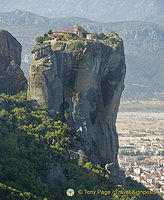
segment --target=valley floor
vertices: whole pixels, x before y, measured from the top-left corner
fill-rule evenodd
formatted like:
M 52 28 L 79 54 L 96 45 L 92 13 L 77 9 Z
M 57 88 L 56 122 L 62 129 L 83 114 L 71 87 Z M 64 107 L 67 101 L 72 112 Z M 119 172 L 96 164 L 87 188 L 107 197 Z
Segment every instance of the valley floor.
M 164 112 L 152 112 L 151 108 L 149 112 L 144 110 L 145 111 L 140 110 L 139 112 L 124 112 L 119 112 L 118 114 L 116 126 L 119 137 L 119 144 L 120 148 L 118 157 L 121 168 L 126 172 L 126 176 L 131 176 L 135 180 L 143 184 L 151 190 L 156 190 L 159 194 L 164 195 L 164 169 L 164 136 L 163 138 L 164 132 Z

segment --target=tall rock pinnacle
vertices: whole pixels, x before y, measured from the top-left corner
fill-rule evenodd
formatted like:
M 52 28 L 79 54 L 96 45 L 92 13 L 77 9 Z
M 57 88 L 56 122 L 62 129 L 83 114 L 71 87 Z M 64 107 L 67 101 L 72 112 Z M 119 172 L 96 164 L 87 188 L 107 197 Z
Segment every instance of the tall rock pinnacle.
M 30 98 L 36 100 L 39 104 L 47 107 L 57 113 L 61 113 L 63 111 L 68 121 L 79 131 L 86 142 L 86 146 L 90 146 L 96 149 L 100 152 L 101 156 L 107 159 L 115 165 L 118 165 L 117 161 L 118 145 L 118 136 L 116 132 L 115 123 L 121 95 L 124 88 L 124 79 L 126 70 L 124 52 L 123 43 L 116 33 L 112 33 L 107 39 L 103 40 L 82 39 L 78 41 L 71 40 L 65 41 L 47 41 L 36 45 L 33 50 L 33 61 L 30 69 L 29 78 L 29 88 Z
M 21 61 L 21 55 L 22 47 L 20 43 L 8 32 L 0 29 L 0 93 L 14 94 L 21 91 L 24 87 L 27 81 L 25 77 L 23 72 L 20 67 Z

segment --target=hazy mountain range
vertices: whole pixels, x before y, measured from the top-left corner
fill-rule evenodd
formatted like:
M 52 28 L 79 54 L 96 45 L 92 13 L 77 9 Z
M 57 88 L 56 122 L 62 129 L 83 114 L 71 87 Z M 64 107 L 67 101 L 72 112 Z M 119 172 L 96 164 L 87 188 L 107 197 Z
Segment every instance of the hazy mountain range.
M 160 23 L 164 23 L 164 16 L 163 12 L 164 2 L 163 0 L 88 0 L 59 0 L 48 0 L 44 1 L 34 0 L 0 0 L 1 12 L 5 12 L 12 11 L 16 9 L 26 10 L 34 13 L 48 17 L 70 17 L 74 16 L 78 17 L 87 18 L 98 21 L 105 22 L 127 21 L 128 20 L 146 21 Z
M 75 17 L 59 18 L 54 18 L 54 19 L 33 14 L 32 13 L 16 9 L 14 12 L 0 13 L 0 28 L 4 28 L 13 34 L 20 42 L 23 46 L 23 50 L 22 59 L 23 60 L 22 67 L 27 75 L 29 68 L 29 64 L 27 67 L 24 62 L 25 57 L 30 57 L 31 53 L 30 52 L 33 47 L 35 43 L 35 39 L 38 35 L 42 35 L 50 29 L 55 30 L 74 28 L 77 24 L 84 27 L 87 31 L 92 32 L 102 32 L 107 33 L 112 30 L 118 33 L 124 40 L 127 69 L 126 82 L 126 86 L 123 98 L 130 99 L 142 98 L 144 99 L 152 97 L 156 97 L 160 99 L 164 87 L 164 83 L 163 79 L 164 75 L 163 64 L 164 30 L 164 26 L 161 24 L 156 24 L 147 22 L 139 21 L 131 21 L 103 23 L 94 21 L 84 18 Z M 49 1 L 45 3 L 45 7 Z M 7 5 L 12 5 L 12 2 Z M 160 0 L 159 4 L 163 2 Z M 75 1 L 69 1 L 72 3 Z M 154 2 L 153 0 L 148 2 Z M 43 6 L 39 6 L 40 9 Z M 137 1 L 140 2 L 145 2 L 143 1 Z M 26 5 L 28 1 L 24 4 Z M 104 9 L 106 8 L 104 5 Z

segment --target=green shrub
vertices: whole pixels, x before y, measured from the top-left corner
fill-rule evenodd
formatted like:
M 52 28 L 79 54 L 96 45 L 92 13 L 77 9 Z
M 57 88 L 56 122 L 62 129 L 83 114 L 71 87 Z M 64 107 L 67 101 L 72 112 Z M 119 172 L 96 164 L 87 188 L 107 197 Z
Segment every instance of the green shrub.
M 80 38 L 77 36 L 73 36 L 72 40 L 73 39 L 74 40 L 78 40 Z
M 48 32 L 48 34 L 53 34 L 53 31 L 50 29 Z
M 79 159 L 78 161 L 78 165 L 80 166 L 84 166 L 82 165 L 84 164 L 82 159 Z
M 51 38 L 47 36 L 47 37 L 44 38 L 44 41 L 51 40 Z
M 43 43 L 44 39 L 41 35 L 40 37 L 37 37 L 36 40 L 37 43 Z
M 116 39 L 112 37 L 111 36 L 110 40 L 112 43 L 116 43 Z
M 66 41 L 66 38 L 62 35 L 58 35 L 57 38 L 57 40 L 62 41 Z
M 44 38 L 48 37 L 48 34 L 46 33 L 44 33 Z
M 86 162 L 88 163 L 85 163 L 84 167 L 89 170 L 91 170 L 93 166 L 92 166 L 91 162 Z
M 92 36 L 93 36 L 94 39 L 98 39 L 98 33 L 96 32 L 94 32 Z
M 85 46 L 83 42 L 82 41 L 78 41 L 74 43 L 74 47 L 79 50 L 85 48 Z
M 103 33 L 101 33 L 98 35 L 98 39 L 103 40 L 107 38 L 105 34 Z
M 44 41 L 51 40 L 51 38 L 47 35 L 49 34 L 45 33 L 43 39 Z
M 70 35 L 68 34 L 64 36 L 65 38 L 65 39 L 69 40 L 74 38 Z

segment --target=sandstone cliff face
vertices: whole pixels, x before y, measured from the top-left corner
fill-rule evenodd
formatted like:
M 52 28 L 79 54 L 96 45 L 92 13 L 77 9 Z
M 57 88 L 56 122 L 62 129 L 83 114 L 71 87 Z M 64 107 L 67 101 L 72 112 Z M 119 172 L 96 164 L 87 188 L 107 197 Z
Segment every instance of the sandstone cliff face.
M 3 93 L 14 94 L 20 91 L 24 86 L 26 82 L 26 78 L 24 76 L 23 72 L 20 68 L 21 60 L 21 55 L 22 47 L 20 43 L 8 32 L 0 29 L 0 93 L 5 92 Z
M 30 98 L 37 101 L 40 105 L 46 105 L 50 109 L 57 113 L 61 113 L 63 107 L 68 120 L 78 131 L 86 141 L 86 148 L 90 146 L 98 150 L 103 158 L 107 158 L 110 164 L 111 161 L 117 167 L 118 137 L 116 132 L 115 123 L 121 95 L 124 88 L 125 64 L 123 45 L 122 41 L 116 34 L 116 43 L 112 44 L 109 39 L 102 41 L 91 41 L 83 40 L 83 45 L 79 49 L 74 43 L 74 41 L 60 42 L 46 42 L 35 46 L 32 52 L 34 57 L 29 74 L 29 88 Z M 67 105 L 65 109 L 63 105 Z

